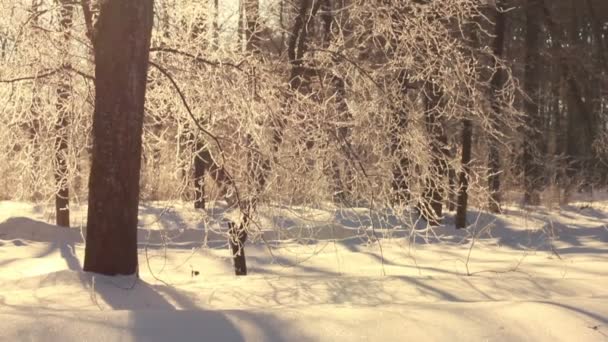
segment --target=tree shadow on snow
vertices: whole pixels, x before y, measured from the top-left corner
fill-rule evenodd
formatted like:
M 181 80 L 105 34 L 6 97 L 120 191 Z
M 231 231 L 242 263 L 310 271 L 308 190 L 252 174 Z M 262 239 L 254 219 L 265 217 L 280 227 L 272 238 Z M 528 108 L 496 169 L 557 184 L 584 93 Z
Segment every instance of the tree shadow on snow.
M 600 248 L 589 246 L 587 242 L 594 241 L 608 243 L 608 227 L 600 221 L 598 226 L 581 226 L 567 225 L 552 219 L 549 213 L 541 211 L 526 212 L 510 210 L 505 210 L 501 216 L 481 211 L 470 210 L 467 215 L 468 228 L 456 230 L 453 225 L 453 217 L 447 217 L 444 221 L 444 225 L 433 228 L 433 233 L 423 237 L 419 233 L 415 238 L 415 243 L 444 243 L 469 244 L 473 237 L 479 241 L 495 242 L 497 245 L 516 250 L 556 251 L 561 254 L 589 253 L 602 254 L 608 254 L 608 248 Z M 511 221 L 521 222 L 519 224 Z M 509 218 L 510 222 L 505 218 Z
M 202 309 L 196 302 L 196 295 L 190 295 L 185 292 L 173 287 L 164 285 L 152 285 L 133 276 L 125 277 L 108 277 L 97 275 L 95 279 L 95 292 L 108 305 L 114 310 L 129 310 L 131 321 L 129 325 L 130 332 L 136 341 L 219 341 L 236 342 L 245 341 L 243 327 L 248 326 L 254 336 L 249 338 L 267 341 L 292 341 L 294 329 L 286 322 L 279 317 L 264 313 L 239 310 L 228 310 L 218 311 Z M 298 340 L 307 341 L 306 335 L 298 334 Z
M 69 269 L 73 271 L 78 271 L 82 269 L 79 261 L 75 253 L 75 245 L 82 242 L 82 237 L 79 229 L 59 227 L 42 222 L 23 217 L 15 217 L 0 223 L 0 239 L 12 241 L 13 245 L 18 246 L 27 246 L 29 242 L 40 242 L 49 244 L 47 248 L 35 257 L 42 258 L 47 256 L 58 250 L 65 261 Z

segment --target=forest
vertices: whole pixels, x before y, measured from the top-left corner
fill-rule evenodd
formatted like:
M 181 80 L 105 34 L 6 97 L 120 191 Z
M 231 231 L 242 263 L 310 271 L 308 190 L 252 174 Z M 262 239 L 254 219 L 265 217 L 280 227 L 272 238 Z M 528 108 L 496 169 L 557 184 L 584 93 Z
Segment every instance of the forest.
M 74 340 L 183 341 L 395 340 L 597 341 L 608 338 L 608 33 L 608 0 L 0 0 L 0 327 L 11 340 Z M 444 321 L 430 330 L 428 321 Z

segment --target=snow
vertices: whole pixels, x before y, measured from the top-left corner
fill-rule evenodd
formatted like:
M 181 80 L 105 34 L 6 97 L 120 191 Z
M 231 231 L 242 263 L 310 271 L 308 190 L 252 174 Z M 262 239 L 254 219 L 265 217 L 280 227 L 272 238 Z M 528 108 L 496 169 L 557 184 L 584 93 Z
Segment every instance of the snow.
M 84 250 L 82 224 L 87 210 L 83 206 L 71 208 L 76 228 L 64 229 L 49 224 L 51 207 L 16 202 L 0 201 L 0 340 L 15 341 L 402 341 L 414 339 L 427 341 L 608 341 L 608 199 L 589 203 L 576 203 L 553 210 L 510 207 L 501 215 L 470 212 L 471 228 L 455 232 L 448 217 L 446 225 L 429 231 L 411 215 L 376 214 L 371 220 L 366 209 L 303 208 L 278 206 L 262 209 L 258 232 L 253 232 L 246 248 L 249 276 L 236 278 L 233 273 L 221 219 L 226 210 L 220 205 L 206 213 L 190 209 L 187 202 L 149 202 L 140 206 L 140 280 L 132 276 L 110 277 L 81 272 Z M 416 234 L 405 227 L 417 226 Z

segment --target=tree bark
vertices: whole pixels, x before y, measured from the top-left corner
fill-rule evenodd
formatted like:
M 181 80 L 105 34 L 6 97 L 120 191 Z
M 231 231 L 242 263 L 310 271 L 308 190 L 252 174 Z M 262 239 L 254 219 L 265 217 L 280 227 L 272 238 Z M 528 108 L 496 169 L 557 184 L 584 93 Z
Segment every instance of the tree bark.
M 196 141 L 194 149 L 195 149 L 193 183 L 194 181 L 194 209 L 205 209 L 206 205 L 205 198 L 205 174 L 208 167 L 209 161 L 205 159 L 204 153 L 207 151 L 207 147 L 205 146 L 203 141 L 199 138 L 195 137 Z
M 71 113 L 71 101 L 72 89 L 70 81 L 70 76 L 67 74 L 62 74 L 61 79 L 57 88 L 57 102 L 56 106 L 58 113 L 58 118 L 55 124 L 55 130 L 57 135 L 55 141 L 55 158 L 54 173 L 56 184 L 55 204 L 56 220 L 57 225 L 63 227 L 70 227 L 70 221 L 69 197 L 67 156 L 68 152 L 68 129 Z M 65 49 L 67 50 L 70 42 L 70 33 L 73 22 L 73 5 L 67 0 L 61 0 L 60 17 L 59 25 L 64 37 Z M 63 55 L 63 66 L 67 68 L 71 65 L 68 61 L 68 52 L 64 50 Z
M 237 227 L 234 222 L 229 222 L 229 244 L 233 258 L 234 268 L 236 276 L 241 276 L 247 275 L 247 270 L 245 252 L 244 245 L 247 239 L 247 230 L 244 228 L 246 224 L 245 222 Z
M 570 60 L 572 52 L 566 49 L 565 46 L 577 46 L 579 24 L 573 19 L 569 37 L 565 35 L 553 18 L 546 3 L 543 7 L 544 15 L 544 21 L 551 35 L 554 50 L 560 52 L 558 59 L 558 65 L 562 73 L 561 77 L 565 81 L 566 89 L 566 98 L 564 102 L 567 103 L 567 143 L 565 151 L 569 159 L 569 167 L 566 172 L 571 184 L 567 185 L 567 194 L 574 182 L 574 178 L 583 174 L 583 178 L 589 179 L 593 168 L 589 163 L 589 159 L 593 158 L 591 148 L 597 135 L 597 131 L 601 125 L 595 114 L 590 102 L 592 101 L 576 78 L 574 67 Z M 573 7 L 577 5 L 573 1 Z
M 444 193 L 440 183 L 442 177 L 446 176 L 447 167 L 443 157 L 446 153 L 447 138 L 441 123 L 439 112 L 441 104 L 442 93 L 438 86 L 429 82 L 425 87 L 426 99 L 425 98 L 426 111 L 425 118 L 426 128 L 430 138 L 432 164 L 426 179 L 426 183 L 420 210 L 422 215 L 430 225 L 439 225 L 442 219 L 443 213 L 443 203 Z
M 290 66 L 289 89 L 294 92 L 307 93 L 309 89 L 309 77 L 307 74 L 307 69 L 303 64 L 303 58 L 307 51 L 310 25 L 324 1 L 300 0 L 297 15 L 291 30 L 287 53 Z M 280 145 L 283 141 L 283 130 L 285 126 L 285 119 L 281 117 L 274 117 L 269 120 L 273 136 L 272 148 L 273 152 L 277 152 Z M 271 171 L 271 160 L 267 158 L 259 162 L 260 166 L 261 174 L 255 177 L 257 180 L 259 189 L 263 189 Z M 286 98 L 282 114 L 286 116 L 289 115 L 286 109 L 291 99 Z
M 244 1 L 244 12 L 246 19 L 245 35 L 246 43 L 246 50 L 253 53 L 257 52 L 260 47 L 259 44 L 260 39 L 259 36 L 259 0 L 241 0 Z
M 535 152 L 540 146 L 541 140 L 539 134 L 540 125 L 539 108 L 540 68 L 540 51 L 542 27 L 543 0 L 527 0 L 526 19 L 526 48 L 524 85 L 524 89 L 528 97 L 525 101 L 524 107 L 526 114 L 526 122 L 528 130 L 527 134 L 524 138 L 523 164 L 524 178 L 524 204 L 536 205 L 540 204 L 539 182 L 541 177 L 540 167 L 537 155 Z
M 153 0 L 124 1 L 120 0 L 107 0 L 101 4 L 95 35 L 93 36 L 95 60 L 95 108 L 93 118 L 93 148 L 89 190 L 89 199 L 84 270 L 109 275 L 138 273 L 137 232 L 143 120 L 151 33 L 153 22 Z
M 499 214 L 501 201 L 500 184 L 501 161 L 500 160 L 499 143 L 496 137 L 490 136 L 489 141 L 488 166 L 489 175 L 488 176 L 488 183 L 490 195 L 488 204 L 490 212 Z M 503 0 L 496 0 L 496 7 L 495 24 L 494 31 L 495 37 L 493 41 L 493 50 L 494 56 L 497 60 L 503 58 L 504 52 L 504 42 L 506 25 L 506 21 L 503 4 Z M 501 112 L 501 105 L 498 97 L 504 86 L 505 80 L 505 71 L 495 62 L 495 69 L 491 79 L 491 102 L 494 119 L 494 128 L 497 129 L 498 125 L 496 121 L 500 116 Z
M 205 192 L 205 175 L 207 172 L 209 165 L 209 159 L 204 157 L 208 151 L 204 141 L 199 136 L 196 132 L 196 127 L 189 134 L 193 141 L 192 145 L 194 158 L 193 163 L 194 168 L 193 173 L 194 201 L 194 209 L 206 209 Z M 217 25 L 219 6 L 218 0 L 214 1 L 213 35 L 213 46 L 217 49 L 219 45 L 219 34 Z M 207 28 L 205 21 L 207 20 L 204 16 L 197 19 L 196 28 L 197 26 L 196 35 L 197 37 L 205 35 Z
M 458 184 L 459 182 L 455 223 L 456 229 L 466 228 L 467 224 L 466 218 L 468 201 L 468 191 L 469 181 L 468 177 L 470 168 L 469 164 L 471 160 L 472 138 L 472 122 L 469 120 L 463 120 L 462 139 L 462 157 L 461 162 L 462 166 L 462 170 L 459 175 Z
M 407 111 L 403 108 L 394 108 L 395 118 L 396 124 L 393 126 L 391 134 L 391 152 L 398 161 L 393 167 L 393 177 L 392 181 L 393 201 L 399 203 L 403 203 L 410 199 L 409 193 L 408 172 L 410 165 L 410 161 L 407 155 L 407 150 L 401 137 L 407 126 L 408 122 Z M 407 73 L 405 70 L 401 70 L 398 76 L 398 82 L 401 100 L 405 102 L 408 92 L 408 84 Z

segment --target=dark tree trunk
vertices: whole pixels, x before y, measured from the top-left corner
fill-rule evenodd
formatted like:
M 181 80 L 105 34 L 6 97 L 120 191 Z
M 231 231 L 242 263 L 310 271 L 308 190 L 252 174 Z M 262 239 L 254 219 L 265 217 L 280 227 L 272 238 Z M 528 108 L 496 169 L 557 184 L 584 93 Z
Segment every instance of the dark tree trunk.
M 448 179 L 449 191 L 447 201 L 448 211 L 452 211 L 456 210 L 457 206 L 458 194 L 456 189 L 457 185 L 457 177 L 456 170 L 452 167 L 448 165 L 448 169 L 447 174 Z
M 246 18 L 245 36 L 246 42 L 246 50 L 252 52 L 257 52 L 260 47 L 259 44 L 260 39 L 259 38 L 259 4 L 258 0 L 241 0 L 244 1 L 244 10 Z
M 57 102 L 56 106 L 58 113 L 58 119 L 55 125 L 56 134 L 55 147 L 55 167 L 54 173 L 56 184 L 55 206 L 56 218 L 56 225 L 63 227 L 70 227 L 69 190 L 67 179 L 68 175 L 67 155 L 68 153 L 68 129 L 71 111 L 71 98 L 72 88 L 70 82 L 69 74 L 63 74 L 57 89 Z M 73 20 L 73 4 L 66 0 L 61 0 L 60 17 L 60 28 L 64 36 L 65 48 L 69 47 L 70 36 Z M 70 66 L 68 60 L 63 60 L 63 66 L 67 68 Z M 67 59 L 68 54 L 65 50 L 63 57 Z
M 143 120 L 150 42 L 153 19 L 153 0 L 126 1 L 120 0 L 106 0 L 100 7 L 96 33 L 93 37 L 95 58 L 95 84 L 96 94 L 93 121 L 93 148 L 89 190 L 89 199 L 84 270 L 109 275 L 138 273 L 137 232 Z
M 543 8 L 545 22 L 551 35 L 554 49 L 560 53 L 558 66 L 561 70 L 562 76 L 566 86 L 566 97 L 565 102 L 568 108 L 567 115 L 567 143 L 565 151 L 569 158 L 569 167 L 566 173 L 570 180 L 571 184 L 567 186 L 566 193 L 570 192 L 570 187 L 577 176 L 588 177 L 592 171 L 592 167 L 589 162 L 593 154 L 591 149 L 597 134 L 597 130 L 601 125 L 595 116 L 590 97 L 585 92 L 585 88 L 580 86 L 575 74 L 575 65 L 570 62 L 571 51 L 564 46 L 576 47 L 579 39 L 579 25 L 575 17 L 571 20 L 570 37 L 563 35 L 563 31 L 553 18 L 546 4 Z M 583 38 L 584 42 L 590 40 Z M 577 5 L 573 2 L 573 8 Z
M 420 210 L 422 215 L 430 225 L 439 225 L 442 219 L 443 213 L 443 204 L 444 192 L 441 186 L 441 180 L 446 175 L 447 167 L 444 160 L 446 153 L 447 138 L 441 122 L 439 113 L 441 105 L 442 92 L 437 85 L 430 83 L 426 85 L 426 115 L 425 113 L 426 127 L 430 140 L 432 159 L 431 169 L 427 176 L 426 183 Z
M 587 8 L 589 13 L 591 26 L 593 31 L 593 35 L 596 42 L 601 64 L 605 72 L 608 72 L 608 38 L 606 34 L 602 34 L 602 24 L 600 19 L 604 14 L 604 18 L 607 13 L 597 13 L 594 5 L 592 0 L 586 0 Z M 604 20 L 604 28 L 605 26 L 605 22 Z
M 308 82 L 306 79 L 306 68 L 303 64 L 303 59 L 308 49 L 308 40 L 313 19 L 321 7 L 324 1 L 300 0 L 300 6 L 291 33 L 291 37 L 288 46 L 288 56 L 291 69 L 289 84 L 291 89 L 303 92 L 308 86 Z
M 393 198 L 394 202 L 403 203 L 409 200 L 409 186 L 408 182 L 410 162 L 407 156 L 407 149 L 404 141 L 402 141 L 403 132 L 407 129 L 407 111 L 403 108 L 394 108 L 396 124 L 392 126 L 391 139 L 391 152 L 398 162 L 393 168 L 393 172 L 392 189 L 394 194 Z M 407 73 L 405 70 L 401 70 L 398 76 L 398 84 L 400 88 L 400 100 L 405 102 L 408 90 L 408 84 Z
M 348 203 L 352 198 L 352 182 L 353 176 L 348 163 L 339 163 L 332 159 L 333 181 L 333 187 L 334 201 L 337 203 Z M 342 78 L 334 75 L 332 78 L 336 103 L 336 107 L 338 111 L 338 122 L 346 122 L 350 121 L 352 117 L 346 101 L 346 84 Z M 349 128 L 343 125 L 334 128 L 334 132 L 335 138 L 341 152 L 350 159 L 354 159 L 352 155 L 352 147 L 350 137 L 350 132 Z M 343 171 L 340 167 L 343 166 Z
M 298 12 L 291 30 L 291 36 L 288 43 L 287 53 L 290 66 L 289 86 L 290 90 L 295 92 L 306 93 L 309 87 L 309 82 L 307 73 L 307 69 L 303 64 L 303 58 L 307 51 L 308 36 L 311 23 L 322 5 L 323 1 L 301 0 L 299 2 Z M 283 141 L 283 129 L 285 126 L 285 119 L 281 117 L 274 117 L 270 119 L 270 125 L 272 129 L 273 139 L 272 148 L 273 152 L 277 152 L 280 145 Z M 271 160 L 267 158 L 259 162 L 260 166 L 261 174 L 255 177 L 258 181 L 259 189 L 263 189 L 266 183 L 266 180 L 271 171 Z M 283 106 L 282 115 L 289 115 L 287 108 L 291 99 L 287 98 Z
M 499 141 L 494 137 L 490 135 L 489 140 L 488 167 L 489 174 L 488 177 L 488 183 L 490 195 L 488 204 L 490 212 L 499 214 L 501 201 L 500 184 L 501 160 L 500 162 Z M 495 37 L 493 41 L 493 51 L 495 58 L 499 59 L 503 58 L 504 52 L 504 42 L 506 25 L 506 21 L 503 4 L 503 0 L 497 0 L 496 5 L 495 25 L 494 30 Z M 497 129 L 498 125 L 496 121 L 500 116 L 501 112 L 501 105 L 498 97 L 504 86 L 505 80 L 505 70 L 499 67 L 498 63 L 495 63 L 496 70 L 493 73 L 491 81 L 491 101 L 494 118 L 494 128 Z
M 352 114 L 348 106 L 347 102 L 346 81 L 339 75 L 330 73 L 329 78 L 331 81 L 337 114 L 336 121 L 341 123 L 334 128 L 333 134 L 340 151 L 351 160 L 355 158 L 352 155 L 353 151 L 351 141 L 351 130 L 344 124 L 352 120 Z M 333 202 L 347 204 L 352 200 L 352 185 L 353 175 L 349 163 L 341 163 L 336 160 L 332 159 L 331 162 L 333 193 Z M 333 38 L 332 25 L 334 21 L 333 4 L 331 0 L 320 0 L 320 16 L 323 34 L 322 45 L 324 49 L 329 49 Z
M 470 120 L 463 120 L 462 141 L 462 157 L 461 162 L 462 166 L 462 170 L 459 175 L 458 184 L 459 182 L 455 224 L 456 228 L 466 228 L 467 224 L 466 218 L 468 201 L 468 191 L 469 181 L 468 177 L 470 168 L 469 164 L 471 160 L 472 138 L 472 124 Z
M 234 222 L 229 222 L 229 243 L 231 251 L 233 258 L 234 265 L 235 275 L 239 276 L 243 275 L 247 275 L 247 271 L 246 260 L 245 254 L 244 245 L 247 239 L 247 232 L 245 228 L 244 229 L 245 223 L 237 227 Z
M 254 194 L 250 203 L 249 210 L 255 210 L 258 200 L 266 185 L 265 169 L 266 165 L 264 158 L 255 150 L 260 150 L 252 134 L 248 133 L 245 138 L 245 144 L 250 148 L 247 155 L 247 162 L 249 181 L 253 186 Z M 244 4 L 241 13 L 245 18 L 245 48 L 248 53 L 255 55 L 259 55 L 260 51 L 259 26 L 259 0 L 243 0 Z M 258 95 L 258 78 L 255 69 L 250 78 L 250 87 L 255 101 L 261 101 Z
M 524 89 L 528 97 L 525 101 L 526 122 L 528 129 L 527 135 L 524 138 L 523 164 L 524 178 L 524 203 L 534 205 L 540 204 L 539 184 L 541 176 L 540 167 L 536 151 L 540 148 L 541 138 L 539 135 L 540 125 L 539 103 L 540 73 L 540 51 L 542 30 L 543 0 L 527 0 L 526 17 L 526 51 L 524 85 Z
M 197 133 L 191 132 L 190 136 L 193 142 L 193 153 L 194 157 L 193 164 L 194 168 L 193 173 L 194 199 L 194 209 L 206 209 L 205 194 L 205 175 L 207 171 L 209 160 L 205 158 L 205 153 L 209 153 L 204 142 Z M 217 27 L 218 11 L 218 1 L 214 0 L 214 12 L 213 33 L 214 41 L 213 43 L 215 47 L 219 46 Z M 204 36 L 206 31 L 205 16 L 198 19 L 196 36 Z M 197 130 L 197 128 L 193 128 L 193 132 Z
M 34 201 L 38 201 L 42 199 L 42 195 L 35 184 L 37 184 L 40 176 L 40 136 L 41 114 L 39 110 L 42 104 L 38 93 L 41 89 L 39 80 L 34 80 L 33 85 L 33 96 L 30 108 L 31 119 L 24 125 L 32 145 L 32 162 L 30 184 L 34 185 L 32 188 L 32 198 Z M 40 0 L 32 0 L 31 8 L 31 12 L 33 14 L 31 25 L 34 26 L 39 26 L 39 15 L 35 15 L 38 13 L 41 4 Z

